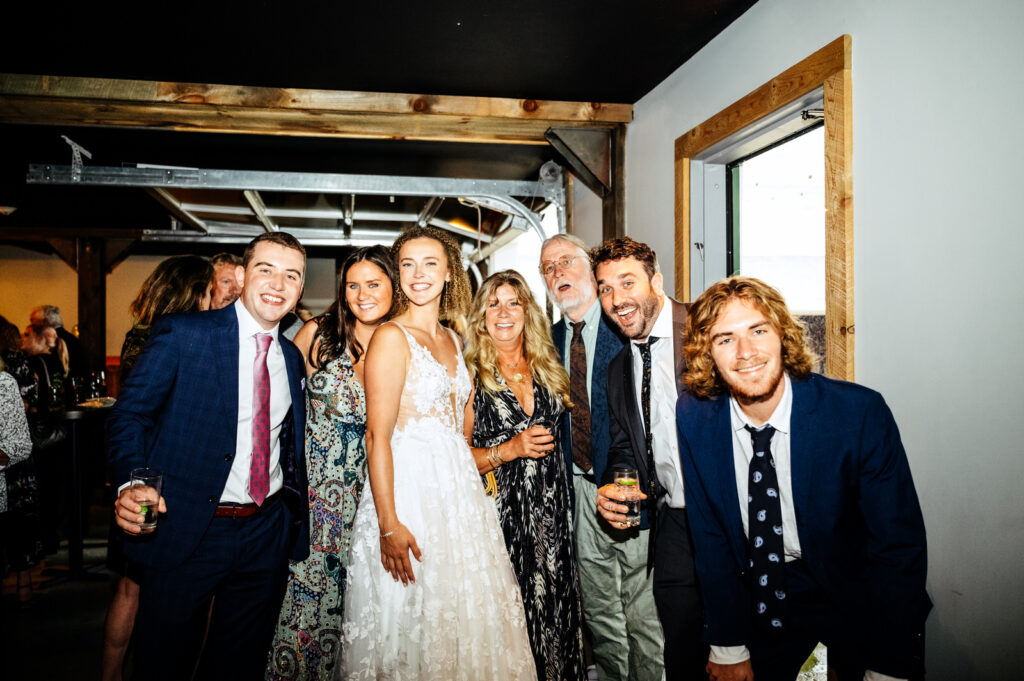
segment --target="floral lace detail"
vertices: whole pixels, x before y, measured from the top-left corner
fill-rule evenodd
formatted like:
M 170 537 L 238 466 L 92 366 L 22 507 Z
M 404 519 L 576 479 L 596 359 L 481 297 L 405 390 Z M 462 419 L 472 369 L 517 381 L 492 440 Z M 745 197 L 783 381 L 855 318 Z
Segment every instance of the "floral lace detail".
M 445 426 L 461 433 L 463 429 L 464 409 L 471 391 L 471 380 L 460 352 L 458 353 L 454 378 L 449 375 L 446 368 L 399 323 L 392 322 L 405 333 L 412 357 L 396 424 L 396 431 L 404 430 L 411 419 L 436 418 Z M 458 348 L 458 342 L 453 332 L 449 330 Z
M 407 587 L 396 581 L 381 566 L 377 518 L 371 488 L 367 485 L 357 511 L 353 532 L 342 639 L 342 655 L 336 678 L 355 679 L 486 681 L 501 679 L 535 681 L 536 671 L 528 637 L 522 600 L 491 500 L 483 493 L 476 467 L 462 433 L 463 411 L 470 392 L 470 379 L 460 352 L 454 377 L 406 332 L 412 356 L 399 408 L 399 419 L 391 440 L 396 513 L 413 534 L 422 553 L 422 562 L 412 560 L 416 581 Z

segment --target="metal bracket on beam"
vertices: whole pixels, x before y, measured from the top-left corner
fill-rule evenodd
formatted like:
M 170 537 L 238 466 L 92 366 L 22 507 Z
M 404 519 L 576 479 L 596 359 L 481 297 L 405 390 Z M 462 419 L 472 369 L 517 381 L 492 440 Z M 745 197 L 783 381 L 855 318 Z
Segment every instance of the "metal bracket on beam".
M 203 233 L 208 232 L 207 227 L 205 222 L 194 215 L 182 205 L 180 201 L 164 188 L 160 187 L 145 187 L 146 191 L 162 205 L 181 220 Z
M 424 227 L 432 220 L 444 201 L 444 197 L 429 197 L 426 203 L 417 218 L 417 223 L 419 227 Z
M 61 135 L 65 142 L 71 147 L 72 155 L 72 171 L 71 176 L 72 182 L 79 182 L 81 179 L 81 173 L 83 165 L 82 155 L 91 160 L 92 156 L 91 153 L 65 135 Z
M 270 218 L 267 213 L 267 208 L 261 197 L 257 191 L 249 190 L 244 190 L 243 195 L 250 206 L 254 214 L 263 226 L 267 232 L 274 232 L 279 231 L 278 226 Z
M 545 138 L 561 155 L 577 177 L 596 194 L 603 198 L 611 192 L 613 179 L 611 169 L 611 147 L 612 131 L 608 129 L 565 127 L 550 127 L 545 134 Z

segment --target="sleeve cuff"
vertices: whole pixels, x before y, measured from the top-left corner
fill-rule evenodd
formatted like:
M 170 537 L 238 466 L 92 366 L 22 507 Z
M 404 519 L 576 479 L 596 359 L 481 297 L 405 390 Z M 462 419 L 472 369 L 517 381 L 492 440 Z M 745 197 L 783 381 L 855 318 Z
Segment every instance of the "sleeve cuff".
M 746 646 L 742 645 L 738 646 L 721 646 L 711 645 L 709 660 L 716 664 L 736 664 L 747 660 L 751 657 Z M 874 681 L 869 679 L 865 681 Z

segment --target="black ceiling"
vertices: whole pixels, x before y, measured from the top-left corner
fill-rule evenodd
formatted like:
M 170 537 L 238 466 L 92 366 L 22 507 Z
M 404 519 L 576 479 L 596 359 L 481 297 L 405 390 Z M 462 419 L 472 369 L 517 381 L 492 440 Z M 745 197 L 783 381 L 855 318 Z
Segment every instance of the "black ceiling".
M 64 8 L 45 3 L 19 3 L 19 22 L 6 22 L 0 46 L 0 72 L 319 89 L 634 103 L 751 6 L 755 0 L 690 0 L 625 2 L 602 0 L 390 2 L 207 2 L 167 3 L 79 3 Z M 14 215 L 0 218 L 0 227 L 100 226 L 166 228 L 168 215 L 142 190 L 26 187 L 23 178 L 28 163 L 69 164 L 71 152 L 59 136 L 64 133 L 93 153 L 92 166 L 143 163 L 216 168 L 535 180 L 540 164 L 557 156 L 549 146 L 330 139 L 112 129 L 0 125 L 0 204 L 20 207 Z
M 755 0 L 524 0 L 498 2 L 494 0 L 390 1 L 240 2 L 180 1 L 172 3 L 18 3 L 19 22 L 7 21 L 0 47 L 0 68 L 3 72 L 323 89 L 634 103 L 752 5 Z

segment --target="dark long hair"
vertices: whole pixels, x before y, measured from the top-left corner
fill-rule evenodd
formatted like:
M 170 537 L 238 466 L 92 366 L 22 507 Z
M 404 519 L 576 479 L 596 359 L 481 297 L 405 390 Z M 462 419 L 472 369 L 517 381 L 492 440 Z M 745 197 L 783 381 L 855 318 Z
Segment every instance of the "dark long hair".
M 198 311 L 201 298 L 209 291 L 214 279 L 214 268 L 206 259 L 196 255 L 179 255 L 162 260 L 144 282 L 130 306 L 134 326 L 149 327 L 160 317 L 172 313 Z
M 397 308 L 397 293 L 399 286 L 396 276 L 390 249 L 380 245 L 358 248 L 348 256 L 342 265 L 339 288 L 336 299 L 327 311 L 316 319 L 319 344 L 310 344 L 309 361 L 312 366 L 319 369 L 342 355 L 347 348 L 354 363 L 358 362 L 360 356 L 365 350 L 355 337 L 354 330 L 356 319 L 348 305 L 345 293 L 347 282 L 347 274 L 351 267 L 360 262 L 366 261 L 378 266 L 384 273 L 392 285 L 391 307 L 384 319 L 390 317 Z

